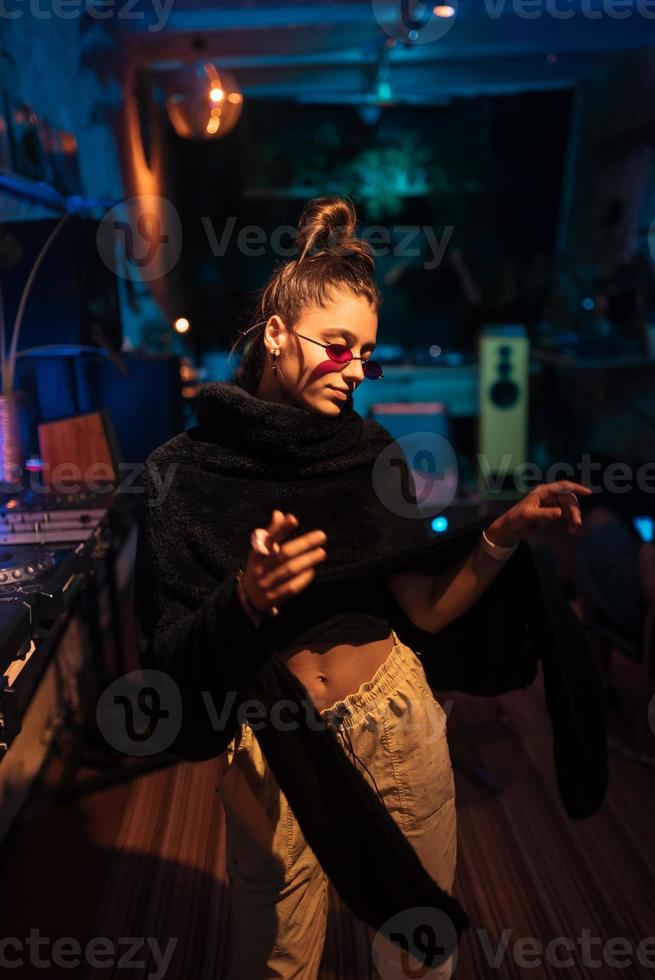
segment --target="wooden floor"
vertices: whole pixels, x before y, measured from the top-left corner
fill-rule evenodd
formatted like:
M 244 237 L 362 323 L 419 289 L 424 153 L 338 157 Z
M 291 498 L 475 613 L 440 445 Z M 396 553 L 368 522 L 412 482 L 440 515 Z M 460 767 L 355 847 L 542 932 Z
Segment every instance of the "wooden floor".
M 460 945 L 455 976 L 460 980 L 562 977 L 570 978 L 651 977 L 655 966 L 655 939 L 638 962 L 638 944 L 655 932 L 655 769 L 612 753 L 610 790 L 602 812 L 581 822 L 568 819 L 558 797 L 551 755 L 551 735 L 540 675 L 530 688 L 490 700 L 439 692 L 447 711 L 451 752 L 456 763 L 462 754 L 486 768 L 500 784 L 497 795 L 455 765 L 458 809 L 458 870 L 455 892 L 470 915 L 471 924 Z M 219 980 L 224 977 L 230 937 L 230 905 L 225 870 L 224 818 L 219 793 L 220 759 L 197 764 L 179 764 L 64 805 L 53 802 L 51 790 L 57 780 L 57 762 L 51 764 L 41 791 L 35 795 L 3 851 L 1 872 L 3 935 L 25 939 L 32 928 L 52 940 L 75 936 L 83 945 L 92 937 L 107 937 L 121 956 L 129 952 L 122 937 L 156 937 L 162 950 L 174 939 L 171 964 L 164 975 L 171 980 Z M 370 945 L 366 930 L 349 915 L 331 890 L 328 932 L 321 977 L 358 980 L 370 976 Z M 37 969 L 31 965 L 12 970 L 13 977 L 55 976 L 131 980 L 148 976 L 154 965 L 142 946 L 130 955 L 143 965 Z M 631 661 L 618 656 L 616 666 L 623 713 L 610 724 L 617 737 L 633 713 L 637 674 Z M 590 935 L 590 952 L 585 958 L 581 942 Z

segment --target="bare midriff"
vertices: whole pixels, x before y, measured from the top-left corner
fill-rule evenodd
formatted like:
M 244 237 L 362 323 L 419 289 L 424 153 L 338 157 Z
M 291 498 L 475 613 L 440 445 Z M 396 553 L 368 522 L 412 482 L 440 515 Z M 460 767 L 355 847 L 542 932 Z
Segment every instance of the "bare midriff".
M 315 635 L 301 637 L 277 653 L 279 657 L 306 688 L 310 697 L 318 710 L 330 707 L 336 702 L 344 699 L 348 694 L 355 693 L 363 683 L 371 679 L 390 654 L 395 641 L 388 625 L 378 618 L 362 614 L 348 614 L 318 630 Z

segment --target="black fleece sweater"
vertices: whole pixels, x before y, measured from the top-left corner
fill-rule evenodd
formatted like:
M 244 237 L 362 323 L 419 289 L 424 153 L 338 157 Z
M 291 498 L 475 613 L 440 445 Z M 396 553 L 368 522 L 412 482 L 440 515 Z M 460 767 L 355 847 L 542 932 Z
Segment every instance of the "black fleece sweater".
M 171 704 L 179 729 L 173 746 L 187 759 L 207 759 L 223 751 L 235 732 L 243 699 L 257 698 L 264 723 L 255 733 L 268 762 L 322 867 L 352 911 L 377 930 L 402 909 L 424 905 L 444 911 L 454 929 L 442 937 L 445 959 L 468 919 L 458 902 L 435 884 L 365 778 L 342 750 L 335 735 L 309 706 L 306 689 L 273 653 L 308 624 L 338 605 L 380 609 L 401 640 L 419 653 L 431 687 L 490 695 L 530 684 L 542 660 L 548 710 L 553 724 L 553 754 L 560 793 L 569 817 L 584 817 L 598 810 L 607 786 L 607 751 L 602 686 L 583 631 L 550 573 L 536 563 L 528 545 L 523 541 L 482 597 L 463 615 L 437 634 L 424 633 L 409 621 L 384 585 L 384 575 L 407 568 L 433 575 L 471 551 L 487 523 L 484 519 L 445 535 L 434 536 L 418 510 L 403 452 L 379 424 L 359 417 L 349 401 L 338 416 L 328 418 L 297 407 L 264 402 L 231 383 L 211 383 L 200 390 L 198 425 L 164 444 L 151 455 L 144 470 L 136 569 L 137 623 L 142 665 L 167 672 L 177 686 Z M 237 600 L 234 574 L 246 561 L 252 528 L 267 525 L 274 507 L 297 514 L 300 533 L 320 526 L 326 532 L 328 557 L 305 592 L 284 604 L 280 615 L 255 628 Z

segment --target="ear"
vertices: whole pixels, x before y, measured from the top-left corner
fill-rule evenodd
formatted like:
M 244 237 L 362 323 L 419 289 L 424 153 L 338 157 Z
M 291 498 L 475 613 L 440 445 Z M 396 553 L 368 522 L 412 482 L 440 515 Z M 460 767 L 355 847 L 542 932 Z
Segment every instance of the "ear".
M 274 348 L 283 349 L 288 341 L 288 332 L 283 320 L 276 314 L 270 316 L 264 329 L 264 338 L 266 345 L 270 349 Z

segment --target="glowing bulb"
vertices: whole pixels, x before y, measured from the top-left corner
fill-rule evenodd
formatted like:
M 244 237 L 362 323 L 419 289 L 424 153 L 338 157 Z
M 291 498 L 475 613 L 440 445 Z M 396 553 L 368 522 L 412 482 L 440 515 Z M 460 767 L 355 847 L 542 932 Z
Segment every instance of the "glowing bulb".
M 441 515 L 434 518 L 431 523 L 432 528 L 435 532 L 440 533 L 445 532 L 448 528 L 448 520 L 445 516 Z
M 210 63 L 190 63 L 169 79 L 166 88 L 166 106 L 171 123 L 180 137 L 193 140 L 212 139 L 226 136 L 237 125 L 245 101 L 236 78 L 229 71 L 219 71 Z M 214 122 L 208 123 L 210 115 L 221 114 L 220 127 Z
M 447 5 L 437 5 L 433 8 L 433 12 L 437 17 L 446 18 L 450 18 L 454 16 L 456 12 L 455 8 L 451 5 Z
M 188 319 L 184 317 L 180 317 L 175 320 L 173 325 L 176 332 L 182 334 L 188 332 L 190 328 L 190 323 Z
M 207 123 L 206 131 L 210 134 L 215 134 L 218 130 L 220 126 L 220 120 L 217 116 L 212 116 Z

